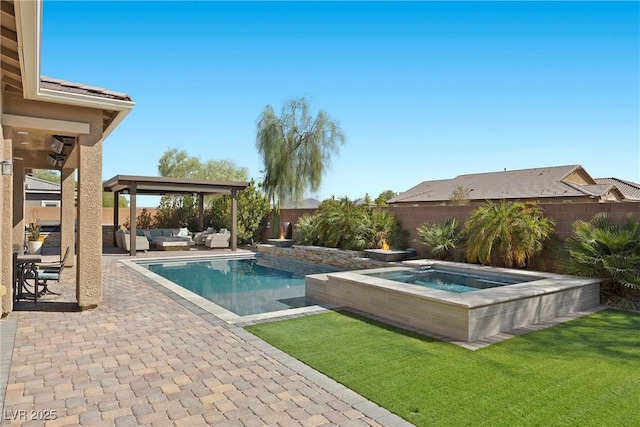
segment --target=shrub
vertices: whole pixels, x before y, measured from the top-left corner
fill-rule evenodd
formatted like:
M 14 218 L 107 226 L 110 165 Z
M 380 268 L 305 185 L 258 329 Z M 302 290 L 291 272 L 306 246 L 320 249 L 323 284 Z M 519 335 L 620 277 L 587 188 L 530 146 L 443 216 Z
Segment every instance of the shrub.
M 404 247 L 407 235 L 406 231 L 402 229 L 394 214 L 382 208 L 365 204 L 358 204 L 346 197 L 339 199 L 333 197 L 322 201 L 315 215 L 301 217 L 296 225 L 296 239 L 298 244 L 309 244 L 348 250 L 361 250 L 369 248 L 380 248 L 383 241 L 387 241 L 392 247 Z
M 320 244 L 320 237 L 317 230 L 318 216 L 305 214 L 299 218 L 295 226 L 296 243 L 302 245 L 308 245 L 315 246 Z
M 425 247 L 428 253 L 432 256 L 442 260 L 451 259 L 459 260 L 461 258 L 460 247 L 463 242 L 463 234 L 461 226 L 456 219 L 446 219 L 439 222 L 424 222 L 417 230 L 418 235 L 416 242 Z
M 605 213 L 596 214 L 589 222 L 578 220 L 573 223 L 573 234 L 566 240 L 563 248 L 558 257 L 558 269 L 562 272 L 569 274 L 602 279 L 606 290 L 622 295 L 627 293 L 626 289 L 640 289 L 640 223 L 629 216 L 621 225 L 612 223 Z
M 507 202 L 503 199 L 498 205 L 490 201 L 485 205 L 475 210 L 465 224 L 464 231 L 467 236 L 466 249 L 466 257 L 471 262 L 509 267 L 524 267 L 530 264 L 533 257 L 542 251 L 544 242 L 553 234 L 554 224 L 553 220 L 545 217 L 542 210 L 536 203 L 528 202 Z

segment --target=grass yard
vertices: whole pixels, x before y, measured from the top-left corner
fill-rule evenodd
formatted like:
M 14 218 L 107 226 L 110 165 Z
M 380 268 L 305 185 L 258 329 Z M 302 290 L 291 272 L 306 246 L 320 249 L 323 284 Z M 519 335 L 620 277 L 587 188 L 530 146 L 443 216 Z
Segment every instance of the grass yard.
M 608 310 L 593 315 L 505 341 L 474 352 L 449 344 L 404 331 L 347 312 L 322 314 L 251 326 L 245 329 L 417 426 L 465 425 L 510 426 L 640 426 L 640 314 Z

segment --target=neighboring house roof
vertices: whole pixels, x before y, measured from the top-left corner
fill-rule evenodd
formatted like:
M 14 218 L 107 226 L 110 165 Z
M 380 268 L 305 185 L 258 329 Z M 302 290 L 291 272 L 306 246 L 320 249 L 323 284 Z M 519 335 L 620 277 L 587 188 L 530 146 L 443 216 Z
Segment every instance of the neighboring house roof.
M 622 194 L 624 194 L 625 198 L 631 200 L 640 200 L 640 184 L 633 182 L 620 179 L 616 178 L 596 178 L 595 181 L 599 184 L 608 184 L 615 185 Z
M 25 191 L 29 193 L 55 193 L 59 194 L 61 190 L 60 183 L 53 182 L 41 179 L 30 175 L 25 175 Z
M 452 179 L 429 181 L 425 181 L 389 200 L 388 203 L 427 202 L 444 202 L 449 201 L 454 190 L 461 188 L 469 191 L 468 198 L 472 200 L 527 199 L 535 199 L 559 197 L 606 197 L 613 192 L 618 200 L 625 197 L 611 184 L 599 184 L 579 165 L 565 165 L 539 168 L 460 175 Z

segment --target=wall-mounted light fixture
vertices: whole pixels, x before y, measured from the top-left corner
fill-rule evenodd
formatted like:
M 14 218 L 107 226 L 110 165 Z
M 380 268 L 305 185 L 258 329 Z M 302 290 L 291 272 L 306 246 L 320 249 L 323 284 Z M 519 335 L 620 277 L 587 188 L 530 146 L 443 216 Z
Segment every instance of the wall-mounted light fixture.
M 52 150 L 53 151 L 58 154 L 62 153 L 65 144 L 64 143 L 64 137 L 55 135 L 51 138 L 51 142 L 50 146 Z
M 9 176 L 13 175 L 13 165 L 12 161 L 8 160 L 3 160 L 5 161 L 0 162 L 1 168 L 1 174 L 4 176 Z
M 50 166 L 55 167 L 62 167 L 64 163 L 66 156 L 65 156 L 61 154 L 49 154 L 47 157 L 47 162 Z

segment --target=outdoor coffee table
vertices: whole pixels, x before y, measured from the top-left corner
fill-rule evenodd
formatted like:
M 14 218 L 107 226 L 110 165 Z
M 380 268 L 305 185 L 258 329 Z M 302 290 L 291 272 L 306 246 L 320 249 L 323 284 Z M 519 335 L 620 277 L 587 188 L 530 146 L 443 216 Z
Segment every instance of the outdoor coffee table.
M 154 242 L 156 249 L 161 250 L 189 250 L 190 242 L 185 239 L 173 237 L 157 237 Z

